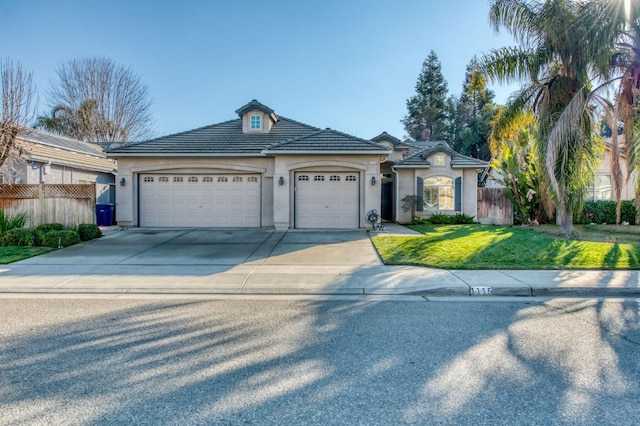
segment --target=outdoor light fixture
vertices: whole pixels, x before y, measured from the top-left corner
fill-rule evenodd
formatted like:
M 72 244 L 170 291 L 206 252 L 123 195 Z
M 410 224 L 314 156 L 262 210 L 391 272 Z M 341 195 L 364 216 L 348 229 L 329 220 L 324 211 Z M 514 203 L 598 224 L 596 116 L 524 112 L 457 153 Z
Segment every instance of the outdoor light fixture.
M 280 186 L 284 185 L 284 178 L 285 177 L 281 176 L 279 178 L 279 184 Z
M 120 181 L 120 186 L 123 187 L 124 187 L 126 183 L 126 180 L 123 176 Z
M 376 185 L 376 178 L 377 177 L 373 176 L 371 178 L 371 185 Z

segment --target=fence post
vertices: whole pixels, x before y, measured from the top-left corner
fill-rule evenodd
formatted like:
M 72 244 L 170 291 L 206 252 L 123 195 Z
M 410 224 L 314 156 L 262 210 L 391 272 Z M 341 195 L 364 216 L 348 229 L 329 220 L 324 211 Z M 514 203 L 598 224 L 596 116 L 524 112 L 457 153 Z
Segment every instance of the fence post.
M 44 183 L 40 181 L 39 186 L 39 190 L 38 194 L 41 213 L 40 211 L 40 223 L 38 224 L 42 224 L 46 223 L 46 219 L 45 206 L 45 198 Z

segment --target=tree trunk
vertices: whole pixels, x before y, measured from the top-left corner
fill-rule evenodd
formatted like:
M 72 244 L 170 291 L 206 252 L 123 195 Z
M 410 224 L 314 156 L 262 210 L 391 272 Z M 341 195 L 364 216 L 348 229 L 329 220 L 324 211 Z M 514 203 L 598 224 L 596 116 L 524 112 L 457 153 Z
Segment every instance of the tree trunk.
M 572 212 L 563 210 L 564 211 L 558 211 L 557 213 L 560 220 L 561 230 L 562 234 L 567 237 L 570 237 L 574 231 L 573 216 Z

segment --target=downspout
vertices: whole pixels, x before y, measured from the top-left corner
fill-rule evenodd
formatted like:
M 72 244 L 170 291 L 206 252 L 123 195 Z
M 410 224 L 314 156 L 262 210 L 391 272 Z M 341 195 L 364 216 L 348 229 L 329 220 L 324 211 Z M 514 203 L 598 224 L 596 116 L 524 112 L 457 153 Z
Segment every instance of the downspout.
M 391 165 L 391 170 L 394 175 L 394 182 L 395 186 L 393 194 L 394 196 L 392 220 L 396 223 L 398 223 L 398 211 L 399 189 L 399 174 L 395 168 L 395 165 Z

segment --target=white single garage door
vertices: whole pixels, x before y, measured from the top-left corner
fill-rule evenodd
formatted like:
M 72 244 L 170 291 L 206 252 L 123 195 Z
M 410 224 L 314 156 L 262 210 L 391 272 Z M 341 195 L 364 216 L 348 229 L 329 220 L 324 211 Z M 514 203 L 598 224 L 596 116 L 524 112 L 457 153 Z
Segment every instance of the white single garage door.
M 141 174 L 139 178 L 139 205 L 140 217 L 139 226 L 146 227 L 261 227 L 261 182 L 260 175 L 254 174 Z
M 295 184 L 295 228 L 359 228 L 359 207 L 360 203 L 359 176 L 358 172 L 299 172 L 294 174 Z

